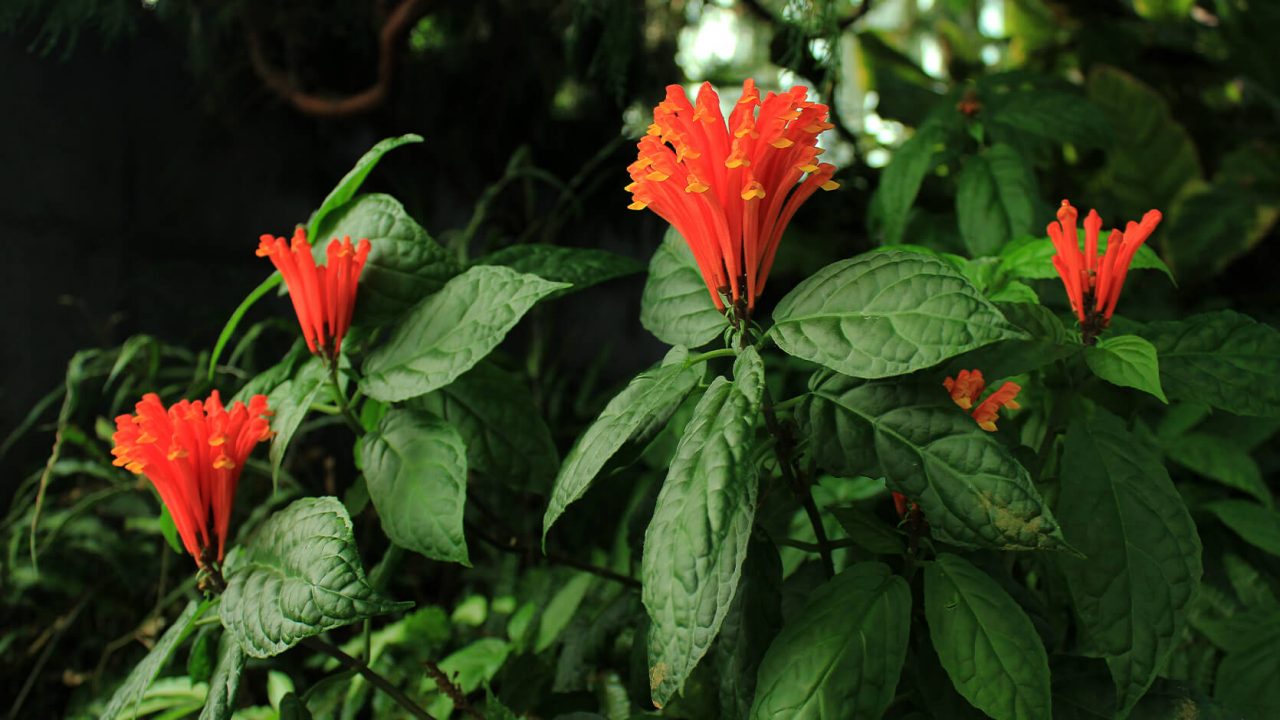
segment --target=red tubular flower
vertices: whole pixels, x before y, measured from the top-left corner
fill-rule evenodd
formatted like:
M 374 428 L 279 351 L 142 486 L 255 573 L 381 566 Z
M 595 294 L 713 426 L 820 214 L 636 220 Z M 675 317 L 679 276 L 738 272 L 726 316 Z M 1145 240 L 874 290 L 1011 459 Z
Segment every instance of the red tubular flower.
M 666 98 L 654 108 L 654 122 L 638 145 L 638 159 L 627 168 L 632 180 L 626 189 L 632 193 L 631 210 L 651 209 L 678 230 L 689 245 L 717 309 L 724 311 L 724 297 L 736 305 L 745 300 L 747 314 L 762 291 L 782 234 L 798 208 L 818 189 L 834 190 L 834 165 L 816 162 L 822 150 L 816 147 L 818 134 L 833 126 L 827 121 L 828 107 L 806 100 L 807 88 L 797 86 L 784 93 L 770 93 L 762 100 L 752 79 L 745 80 L 742 95 L 726 122 L 721 112 L 719 97 L 709 83 L 704 83 L 692 105 L 680 85 L 668 85 Z
M 262 235 L 256 255 L 269 257 L 284 278 L 306 341 L 311 352 L 331 360 L 339 355 L 343 338 L 351 323 L 359 277 L 370 250 L 368 239 L 360 240 L 358 246 L 353 247 L 350 237 L 332 240 L 327 249 L 327 266 L 317 267 L 304 228 L 297 228 L 290 245 L 284 238 Z
M 113 443 L 114 465 L 124 467 L 136 474 L 143 474 L 152 482 L 170 513 L 185 547 L 202 569 L 223 559 L 232 505 L 242 466 L 255 445 L 271 436 L 267 418 L 270 414 L 265 395 L 253 395 L 247 407 L 240 401 L 225 409 L 215 389 L 206 402 L 181 400 L 166 410 L 157 394 L 147 394 L 136 404 L 135 413 L 117 416 Z
M 1094 210 L 1084 220 L 1085 236 L 1085 251 L 1080 251 L 1076 226 L 1077 210 L 1064 199 L 1057 215 L 1059 221 L 1049 224 L 1047 230 L 1056 250 L 1053 260 L 1054 267 L 1062 279 L 1071 304 L 1087 337 L 1091 339 L 1108 326 L 1119 298 L 1130 265 L 1139 248 L 1148 238 L 1163 218 L 1159 210 L 1147 211 L 1140 223 L 1128 222 L 1123 232 L 1114 229 L 1110 232 L 1105 253 L 1098 256 L 1098 237 L 1103 222 Z
M 964 410 L 972 410 L 970 414 L 977 422 L 980 428 L 989 432 L 995 432 L 999 408 L 1019 409 L 1020 405 L 1014 400 L 1022 388 L 1014 382 L 1006 382 L 974 407 L 975 403 L 985 390 L 985 382 L 981 371 L 976 369 L 971 371 L 961 369 L 956 378 L 945 378 L 944 385 L 954 402 Z

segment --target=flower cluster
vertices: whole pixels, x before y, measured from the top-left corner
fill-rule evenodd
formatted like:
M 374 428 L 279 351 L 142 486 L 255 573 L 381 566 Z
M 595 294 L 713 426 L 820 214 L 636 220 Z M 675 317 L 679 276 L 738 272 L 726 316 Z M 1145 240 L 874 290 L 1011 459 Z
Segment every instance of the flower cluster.
M 628 168 L 633 210 L 648 208 L 667 221 L 686 239 L 717 309 L 723 311 L 727 299 L 740 316 L 748 316 L 763 289 L 782 235 L 796 211 L 817 189 L 834 190 L 834 166 L 817 160 L 822 150 L 816 146 L 818 135 L 830 127 L 826 105 L 805 100 L 808 92 L 803 86 L 762 97 L 750 78 L 726 123 L 720 108 L 720 98 L 708 82 L 702 86 L 693 105 L 679 85 L 668 86 L 666 98 L 654 108 L 653 123 L 638 144 L 638 158 Z
M 147 394 L 136 404 L 135 413 L 117 416 L 113 443 L 114 464 L 148 477 L 168 509 L 185 547 L 202 570 L 224 558 L 232 504 L 244 462 L 255 446 L 272 435 L 267 418 L 271 414 L 264 395 L 254 395 L 247 406 L 239 401 L 226 408 L 215 389 L 205 402 L 181 400 L 167 409 L 156 394 Z
M 1080 248 L 1077 230 L 1077 210 L 1064 199 L 1057 215 L 1058 221 L 1049 224 L 1047 230 L 1055 248 L 1053 263 L 1063 282 L 1073 309 L 1087 338 L 1093 338 L 1109 325 L 1121 292 L 1130 265 L 1139 248 L 1149 237 L 1163 218 L 1159 210 L 1147 211 L 1140 223 L 1128 222 L 1123 232 L 1113 229 L 1109 235 L 1105 252 L 1099 255 L 1098 239 L 1103 220 L 1092 209 L 1084 221 L 1085 240 L 1083 253 Z
M 961 408 L 968 411 L 982 429 L 992 433 L 997 430 L 996 424 L 999 408 L 1019 409 L 1019 405 L 1015 400 L 1022 387 L 1008 380 L 979 403 L 978 399 L 987 388 L 981 370 L 961 370 L 954 379 L 949 377 L 944 380 L 944 386 L 949 393 L 952 400 Z
M 327 249 L 327 266 L 317 267 L 304 228 L 297 228 L 290 244 L 282 237 L 262 236 L 257 253 L 258 257 L 269 257 L 281 274 L 287 286 L 305 339 L 311 352 L 332 361 L 339 355 L 343 338 L 350 325 L 353 313 L 358 280 L 370 250 L 370 242 L 364 238 L 354 247 L 349 237 L 332 240 Z

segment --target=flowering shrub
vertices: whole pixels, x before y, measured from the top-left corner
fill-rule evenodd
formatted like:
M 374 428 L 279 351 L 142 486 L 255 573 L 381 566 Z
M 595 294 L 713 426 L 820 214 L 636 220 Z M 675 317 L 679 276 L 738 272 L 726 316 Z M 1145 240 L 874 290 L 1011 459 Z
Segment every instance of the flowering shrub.
M 1228 308 L 1172 319 L 1132 299 L 1175 276 L 1152 246 L 1178 227 L 1155 210 L 1104 235 L 1102 218 L 1061 201 L 1054 220 L 1028 169 L 1059 115 L 1026 107 L 1075 107 L 1066 91 L 979 83 L 950 95 L 896 152 L 873 192 L 835 178 L 855 171 L 818 160 L 835 129 L 830 108 L 801 86 L 767 92 L 749 78 L 736 98 L 669 85 L 626 172 L 631 207 L 659 217 L 638 319 L 664 346 L 661 359 L 616 387 L 553 404 L 537 327 L 566 296 L 642 269 L 627 258 L 598 249 L 519 243 L 471 260 L 465 232 L 447 247 L 433 240 L 394 197 L 361 191 L 382 156 L 421 137 L 392 137 L 371 149 L 290 238 L 262 235 L 257 252 L 276 268 L 232 315 L 212 354 L 197 359 L 147 338 L 73 360 L 70 376 L 96 375 L 126 411 L 92 438 L 61 419 L 52 458 L 34 488 L 10 557 L 30 557 L 29 573 L 52 571 L 37 559 L 88 516 L 159 569 L 161 594 L 139 663 L 77 701 L 76 712 L 102 717 L 727 718 L 1106 718 L 1273 717 L 1280 713 L 1276 562 L 1280 518 L 1257 458 L 1280 424 L 1280 331 Z M 78 512 L 45 499 L 69 441 L 129 504 Z M 879 247 L 857 254 L 793 228 L 862 194 Z M 927 178 L 954 193 L 956 232 L 929 239 L 917 205 Z M 791 243 L 821 243 L 837 259 L 791 280 L 766 283 Z M 288 352 L 250 351 L 264 325 L 246 326 L 249 311 L 282 314 L 292 305 Z M 165 376 L 165 365 L 201 370 Z

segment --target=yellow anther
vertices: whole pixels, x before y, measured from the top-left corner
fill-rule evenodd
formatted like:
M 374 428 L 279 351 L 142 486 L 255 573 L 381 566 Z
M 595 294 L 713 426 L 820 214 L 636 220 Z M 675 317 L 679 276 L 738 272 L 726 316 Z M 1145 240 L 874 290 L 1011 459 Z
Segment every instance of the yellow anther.
M 135 442 L 138 444 L 151 444 L 157 442 L 157 438 L 145 430 L 137 439 Z
M 647 207 L 647 203 L 639 201 L 635 201 L 628 205 L 628 209 L 633 210 L 642 210 Z
M 213 464 L 214 469 L 232 469 L 236 467 L 235 463 L 227 455 L 223 454 L 216 458 Z
M 227 438 L 225 434 L 218 433 L 220 434 L 211 435 L 207 443 L 211 446 L 221 446 L 226 442 Z
M 838 189 L 840 187 L 840 183 L 832 180 L 828 180 L 820 186 L 822 190 L 827 191 Z
M 812 163 L 808 163 L 808 164 L 797 166 L 799 170 L 805 173 L 811 173 L 816 172 L 819 168 L 818 166 Z
M 710 186 L 702 182 L 694 175 L 690 174 L 688 178 L 688 183 L 685 189 L 686 192 L 695 193 L 701 193 L 707 191 Z
M 646 180 L 658 182 L 665 181 L 669 176 L 669 175 L 659 170 L 655 169 L 645 176 Z
M 762 184 L 758 181 L 753 181 L 744 188 L 741 194 L 741 198 L 745 201 L 764 198 L 766 194 Z
M 785 137 L 780 137 L 770 143 L 774 148 L 783 149 L 793 146 L 795 141 Z

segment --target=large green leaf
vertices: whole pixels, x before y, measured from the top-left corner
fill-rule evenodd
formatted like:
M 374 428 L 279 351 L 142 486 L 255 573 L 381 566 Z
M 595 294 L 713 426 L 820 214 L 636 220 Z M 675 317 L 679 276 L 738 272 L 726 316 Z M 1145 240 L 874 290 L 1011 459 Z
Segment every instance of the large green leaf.
M 268 453 L 271 465 L 273 482 L 277 481 L 289 443 L 327 381 L 326 369 L 320 359 L 307 354 L 303 345 L 297 343 L 294 348 L 281 362 L 250 380 L 233 398 L 247 404 L 254 394 L 265 394 L 271 411 L 270 426 L 273 434 Z
M 641 324 L 666 344 L 698 347 L 707 343 L 722 333 L 727 325 L 727 320 L 715 307 L 688 245 L 673 227 L 667 233 L 652 258 L 641 301 Z
M 223 633 L 218 643 L 218 660 L 209 684 L 209 689 L 199 720 L 229 720 L 235 711 L 237 694 L 245 659 L 243 651 L 236 639 L 229 633 Z
M 611 400 L 596 420 L 581 436 L 567 455 L 556 478 L 548 508 L 543 521 L 543 538 L 569 505 L 582 497 L 605 464 L 628 440 L 647 436 L 661 429 L 703 374 L 702 366 L 687 366 L 688 351 L 678 346 L 670 351 L 659 365 L 635 377 L 624 390 Z
M 924 593 L 929 632 L 942 664 L 959 692 L 972 704 L 996 720 L 1039 720 L 1051 716 L 1050 677 L 1047 654 L 1032 622 L 1021 608 L 996 581 L 959 556 L 944 553 L 926 567 Z
M 489 362 L 481 362 L 445 387 L 412 401 L 413 405 L 444 419 L 456 429 L 466 445 L 468 468 L 501 479 L 514 487 L 543 491 L 554 476 L 559 466 L 558 454 L 550 432 L 523 379 Z
M 1210 504 L 1205 507 L 1227 526 L 1251 544 L 1274 555 L 1280 556 L 1280 513 L 1252 502 L 1243 500 L 1221 500 Z
M 651 621 L 648 636 L 649 675 L 654 704 L 660 707 L 683 688 L 686 679 L 711 646 L 730 607 L 738 585 L 755 512 L 758 479 L 751 455 L 753 435 L 764 386 L 764 367 L 753 347 L 746 347 L 735 362 L 733 382 L 717 377 L 703 396 L 681 438 L 645 536 L 642 567 L 643 579 L 642 599 Z
M 999 271 L 1013 277 L 1028 279 L 1055 279 L 1060 278 L 1051 261 L 1056 251 L 1050 238 L 1024 236 L 1011 241 L 1000 253 Z M 1130 264 L 1130 270 L 1156 270 L 1162 272 L 1172 282 L 1174 277 L 1170 269 L 1148 244 L 1144 244 L 1139 248 Z M 1098 251 L 1100 255 L 1106 252 L 1107 244 L 1107 237 L 1105 233 L 1098 237 Z M 1083 248 L 1084 236 L 1082 231 L 1078 231 L 1078 240 Z
M 223 624 L 250 657 L 263 658 L 279 654 L 308 637 L 376 615 L 402 610 L 412 604 L 394 602 L 380 595 L 367 583 L 353 536 L 350 518 L 341 502 L 331 496 L 299 499 L 264 522 L 252 540 L 228 560 L 227 588 L 222 597 L 220 614 Z
M 748 716 L 755 694 L 757 671 L 767 649 L 782 625 L 781 608 L 782 566 L 777 549 L 769 539 L 757 535 L 751 539 L 736 593 L 723 622 L 716 645 L 715 664 L 718 674 L 721 718 L 744 718 Z
M 956 210 L 961 234 L 966 246 L 973 256 L 995 255 L 1008 241 L 1030 230 L 1034 212 L 1033 201 L 1037 194 L 1035 183 L 1025 161 L 1013 147 L 1003 144 L 996 144 L 971 157 L 967 158 L 957 179 Z
M 1280 331 L 1230 310 L 1194 315 L 1184 320 L 1152 323 L 1139 332 L 1153 343 L 1159 353 L 1161 381 L 1166 392 L 1172 397 L 1202 402 L 1239 415 L 1280 416 Z
M 144 695 L 175 650 L 191 632 L 196 621 L 210 605 L 190 601 L 179 616 L 154 645 L 148 654 L 130 673 L 112 696 L 101 716 L 102 720 L 109 720 L 133 718 Z
M 1156 349 L 1147 340 L 1135 335 L 1119 335 L 1102 338 L 1096 345 L 1085 348 L 1085 360 L 1095 375 L 1117 386 L 1134 388 L 1149 393 L 1163 402 L 1168 403 L 1160 384 L 1159 365 Z
M 1280 646 L 1280 622 L 1269 622 L 1252 627 L 1252 641 L 1246 646 L 1227 652 L 1218 667 L 1214 692 L 1215 697 L 1242 718 L 1272 718 L 1280 716 L 1280 683 L 1276 682 L 1280 674 L 1280 654 L 1275 649 Z
M 463 525 L 467 477 L 467 449 L 457 431 L 447 421 L 422 411 L 396 408 L 387 412 L 375 430 L 366 434 L 362 442 L 362 455 L 369 496 L 377 510 L 385 533 L 396 544 L 436 560 L 469 564 Z
M 1068 540 L 1087 558 L 1060 557 L 1087 646 L 1105 657 L 1116 683 L 1119 713 L 1124 716 L 1139 700 L 1166 663 L 1185 625 L 1187 612 L 1201 577 L 1201 545 L 1193 522 L 1159 459 L 1127 430 L 1120 419 L 1098 408 L 1091 415 L 1078 414 L 1069 427 L 1063 461 L 1058 513 Z
M 1115 130 L 1112 143 L 1107 152 L 1107 162 L 1094 184 L 1095 192 L 1103 192 L 1115 198 L 1115 205 L 1121 216 L 1135 219 L 1151 208 L 1170 209 L 1174 200 L 1188 183 L 1201 178 L 1202 172 L 1195 147 L 1188 132 L 1173 118 L 1166 100 L 1156 91 L 1127 73 L 1112 67 L 1097 65 L 1090 74 L 1087 84 L 1088 98 L 1098 106 Z
M 416 305 L 395 328 L 385 343 L 372 353 L 365 362 L 362 388 L 370 397 L 387 402 L 403 401 L 443 387 L 468 370 L 495 348 L 528 310 L 538 301 L 554 291 L 568 286 L 497 266 L 476 266 L 449 281 L 439 292 Z
M 572 287 L 555 293 L 560 295 L 578 291 L 613 279 L 638 273 L 644 270 L 644 266 L 631 258 L 595 248 L 564 247 L 541 244 L 522 244 L 501 249 L 479 259 L 473 264 L 506 266 L 523 273 L 536 275 L 550 281 L 569 283 Z
M 1064 549 L 1060 527 L 1024 469 L 994 436 L 981 430 L 969 415 L 954 405 L 941 384 L 925 386 L 885 381 L 863 382 L 834 374 L 815 385 L 809 407 L 809 426 L 815 430 L 810 445 L 819 449 L 818 460 L 828 462 L 836 448 L 853 449 L 858 454 L 850 461 L 854 467 L 870 463 L 872 447 L 890 487 L 919 502 L 933 534 L 942 541 L 965 547 L 990 547 L 1008 549 Z
M 461 270 L 456 260 L 426 233 L 395 198 L 381 194 L 365 194 L 333 209 L 319 228 L 319 235 L 313 239 L 313 252 L 318 263 L 327 262 L 327 248 L 331 238 L 351 237 L 354 243 L 367 238 L 370 242 L 370 251 L 359 281 L 356 314 L 357 321 L 374 326 L 392 322 L 421 299 L 437 291 Z
M 1273 499 L 1259 468 L 1247 450 L 1226 438 L 1199 432 L 1187 432 L 1162 441 L 1164 451 L 1169 458 L 1192 471 L 1229 487 L 1249 494 L 1268 507 L 1273 507 Z
M 911 594 L 906 582 L 880 563 L 862 563 L 852 566 L 814 592 L 803 610 L 786 624 L 765 655 L 758 674 L 756 699 L 750 716 L 752 720 L 879 720 L 892 701 L 906 654 L 910 622 Z
M 1083 96 L 1050 89 L 1033 89 L 1000 96 L 983 95 L 991 111 L 984 117 L 995 125 L 1004 125 L 1055 143 L 1071 143 L 1080 147 L 1100 147 L 1108 143 L 1112 132 L 1104 114 Z
M 933 165 L 934 157 L 938 152 L 946 134 L 944 128 L 936 122 L 927 122 L 919 127 L 914 135 L 894 151 L 891 161 L 882 173 L 878 187 L 872 200 L 874 210 L 870 219 L 880 222 L 879 240 L 881 244 L 896 244 L 902 242 L 909 214 L 924 179 Z
M 1064 321 L 1048 307 L 1024 303 L 998 303 L 998 308 L 1010 323 L 1026 333 L 1027 337 L 1001 341 L 954 358 L 943 365 L 942 375 L 951 376 L 963 369 L 981 368 L 988 378 L 1010 377 L 1035 370 L 1080 352 L 1082 346 L 1079 336 L 1068 331 L 1064 326 Z
M 1171 210 L 1167 228 L 1159 236 L 1160 243 L 1181 278 L 1192 283 L 1205 280 L 1220 273 L 1263 241 L 1280 217 L 1280 145 L 1250 141 L 1224 157 L 1212 184 L 1193 185 Z
M 1023 336 L 953 267 L 944 261 L 915 253 L 880 252 L 830 264 L 803 282 L 781 300 L 774 313 L 775 324 L 770 333 L 781 349 L 794 356 L 816 362 L 847 375 L 874 378 L 905 374 L 934 365 L 950 357 L 1004 339 Z
M 321 205 L 312 215 L 308 223 L 308 237 L 315 243 L 321 224 L 330 212 L 349 201 L 356 194 L 366 178 L 386 153 L 407 144 L 423 142 L 423 138 L 415 134 L 408 134 L 397 137 L 387 138 L 381 141 L 363 155 L 352 168 L 337 184 L 324 200 Z

